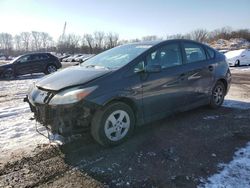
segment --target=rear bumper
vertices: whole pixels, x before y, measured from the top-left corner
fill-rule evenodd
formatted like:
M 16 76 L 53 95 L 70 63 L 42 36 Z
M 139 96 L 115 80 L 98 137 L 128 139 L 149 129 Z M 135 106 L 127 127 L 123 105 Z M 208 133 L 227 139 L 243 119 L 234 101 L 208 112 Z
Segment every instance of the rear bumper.
M 28 98 L 25 98 L 24 101 L 28 102 L 31 110 L 34 114 L 35 119 L 44 126 L 53 134 L 58 134 L 64 137 L 73 136 L 71 135 L 79 134 L 89 129 L 93 115 L 96 110 L 98 106 L 92 103 L 86 101 L 77 103 L 75 104 L 65 105 L 51 106 L 47 104 L 37 104 L 33 105 L 33 104 L 29 102 Z

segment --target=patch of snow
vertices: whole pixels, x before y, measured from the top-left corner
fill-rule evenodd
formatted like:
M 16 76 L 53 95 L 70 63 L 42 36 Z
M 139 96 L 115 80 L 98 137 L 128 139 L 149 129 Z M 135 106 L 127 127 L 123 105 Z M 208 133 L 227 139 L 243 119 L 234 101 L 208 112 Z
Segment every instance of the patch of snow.
M 235 108 L 239 109 L 246 110 L 250 109 L 250 102 L 240 101 L 233 100 L 227 99 L 225 99 L 223 105 L 224 107 Z
M 230 71 L 231 70 L 239 72 L 238 71 L 240 72 L 243 71 L 245 71 L 243 72 L 250 71 L 250 66 L 243 66 L 239 67 L 230 67 Z
M 202 185 L 197 186 L 200 188 L 216 188 L 220 187 L 235 188 L 235 187 L 239 188 L 243 188 L 250 187 L 250 141 L 245 148 L 240 149 L 236 152 L 235 153 L 233 160 L 228 164 L 227 165 L 223 164 L 217 165 L 221 168 L 222 167 L 224 168 L 218 173 L 208 178 L 206 182 Z
M 9 159 L 20 154 L 27 154 L 31 152 L 40 144 L 44 144 L 49 143 L 48 139 L 37 133 L 36 128 L 36 121 L 32 120 L 33 114 L 30 110 L 28 103 L 23 103 L 23 98 L 25 97 L 30 84 L 41 76 L 33 76 L 24 76 L 16 80 L 7 81 L 1 81 L 0 88 L 0 149 L 1 153 L 0 158 L 0 163 Z M 42 127 L 38 129 L 46 135 L 46 130 Z

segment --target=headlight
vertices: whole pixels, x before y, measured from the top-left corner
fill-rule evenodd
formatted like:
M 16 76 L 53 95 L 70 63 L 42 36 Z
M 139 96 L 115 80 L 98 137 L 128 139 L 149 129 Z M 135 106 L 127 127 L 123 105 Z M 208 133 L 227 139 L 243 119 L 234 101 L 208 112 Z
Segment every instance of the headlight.
M 53 97 L 49 103 L 51 105 L 59 105 L 70 104 L 75 103 L 81 100 L 91 93 L 92 92 L 98 87 L 96 86 L 94 86 L 92 87 L 80 89 L 79 87 L 75 88 L 68 89 L 64 91 L 60 92 Z

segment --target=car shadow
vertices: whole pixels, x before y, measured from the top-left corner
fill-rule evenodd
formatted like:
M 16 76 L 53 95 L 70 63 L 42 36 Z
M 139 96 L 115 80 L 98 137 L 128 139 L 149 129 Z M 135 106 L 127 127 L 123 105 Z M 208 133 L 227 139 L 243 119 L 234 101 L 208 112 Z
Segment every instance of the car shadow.
M 93 178 L 112 187 L 123 187 L 127 186 L 136 187 L 150 187 L 154 186 L 163 187 L 194 187 L 201 183 L 199 177 L 206 177 L 218 171 L 217 164 L 221 162 L 229 162 L 232 158 L 235 148 L 243 146 L 250 138 L 243 139 L 238 137 L 234 133 L 250 131 L 249 125 L 249 109 L 239 109 L 232 105 L 229 107 L 222 107 L 216 110 L 212 110 L 206 107 L 199 108 L 186 112 L 176 114 L 164 119 L 137 128 L 133 137 L 124 143 L 118 146 L 109 148 L 105 148 L 95 143 L 89 133 L 82 138 L 71 143 L 61 146 L 61 150 L 65 155 L 65 162 L 73 168 L 91 176 Z
M 39 79 L 45 76 L 45 74 L 43 73 L 33 73 L 35 74 L 30 74 L 19 76 L 15 76 L 17 77 L 9 79 L 3 78 L 1 78 L 0 81 L 11 81 L 22 80 L 35 79 Z

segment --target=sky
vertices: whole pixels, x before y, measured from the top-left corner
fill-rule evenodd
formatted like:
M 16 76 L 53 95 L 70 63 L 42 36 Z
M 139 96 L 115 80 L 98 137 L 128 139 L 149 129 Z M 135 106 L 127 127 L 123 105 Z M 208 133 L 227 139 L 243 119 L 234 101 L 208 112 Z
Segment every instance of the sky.
M 158 0 L 69 0 L 0 0 L 0 32 L 7 32 L 14 35 L 24 31 L 39 31 L 48 32 L 55 40 L 62 34 L 64 23 L 67 22 L 66 30 L 66 34 L 73 33 L 80 35 L 87 33 L 92 33 L 95 31 L 114 32 L 119 34 L 120 39 L 127 39 L 140 38 L 147 35 L 157 35 L 164 38 L 168 35 L 180 33 L 184 34 L 193 30 L 200 28 L 204 28 L 208 30 L 212 30 L 226 26 L 230 26 L 234 29 L 250 28 L 250 0 Z

